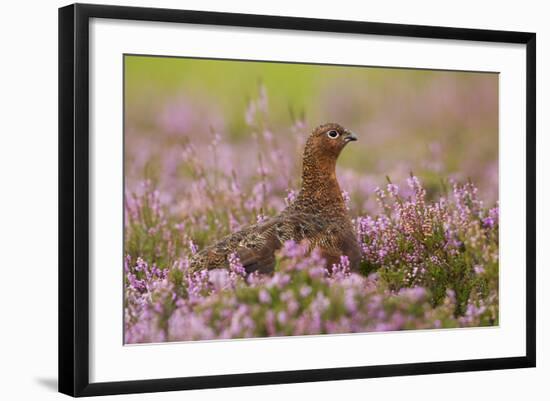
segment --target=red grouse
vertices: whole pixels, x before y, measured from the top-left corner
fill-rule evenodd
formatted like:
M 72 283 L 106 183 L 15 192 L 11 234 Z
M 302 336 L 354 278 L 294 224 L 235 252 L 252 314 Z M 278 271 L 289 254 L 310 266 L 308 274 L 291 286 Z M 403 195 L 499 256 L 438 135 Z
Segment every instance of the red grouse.
M 285 241 L 306 242 L 310 251 L 318 247 L 328 266 L 339 262 L 342 255 L 348 256 L 351 270 L 358 270 L 360 258 L 360 250 L 356 237 L 336 176 L 335 166 L 338 156 L 348 142 L 358 140 L 353 133 L 334 123 L 329 123 L 317 127 L 310 135 L 306 143 L 303 158 L 302 187 L 295 201 L 277 216 L 247 227 L 242 230 L 227 236 L 218 242 L 205 248 L 192 257 L 191 270 L 223 268 L 228 268 L 228 256 L 235 252 L 248 273 L 255 271 L 268 274 L 273 271 L 275 264 L 275 252 L 281 248 Z

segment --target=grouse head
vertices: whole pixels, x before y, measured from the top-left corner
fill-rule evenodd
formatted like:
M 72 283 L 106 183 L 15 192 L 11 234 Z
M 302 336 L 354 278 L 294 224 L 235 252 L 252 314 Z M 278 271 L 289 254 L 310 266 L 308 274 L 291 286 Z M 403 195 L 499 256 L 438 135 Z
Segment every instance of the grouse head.
M 328 123 L 323 125 L 322 125 L 313 130 L 306 143 L 306 152 L 308 151 L 312 153 L 312 155 L 316 156 L 319 162 L 326 161 L 336 161 L 341 151 L 349 142 L 358 140 L 354 133 L 335 123 Z

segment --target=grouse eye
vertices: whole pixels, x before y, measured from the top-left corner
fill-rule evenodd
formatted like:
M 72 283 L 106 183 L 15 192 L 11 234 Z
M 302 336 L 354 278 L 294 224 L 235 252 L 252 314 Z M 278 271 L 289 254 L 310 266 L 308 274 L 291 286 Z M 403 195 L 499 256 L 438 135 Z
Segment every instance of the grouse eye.
M 333 138 L 331 139 L 335 139 L 338 138 L 339 134 L 336 130 L 332 130 L 327 133 L 328 137 Z

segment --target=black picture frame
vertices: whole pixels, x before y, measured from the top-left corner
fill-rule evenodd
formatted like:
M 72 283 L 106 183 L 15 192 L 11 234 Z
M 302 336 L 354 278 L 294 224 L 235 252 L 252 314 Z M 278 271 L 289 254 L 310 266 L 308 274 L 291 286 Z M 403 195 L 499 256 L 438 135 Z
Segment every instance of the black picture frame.
M 395 376 L 534 367 L 536 363 L 535 272 L 536 209 L 535 205 L 536 63 L 536 33 L 425 26 L 227 13 L 99 5 L 74 4 L 59 9 L 59 312 L 59 391 L 72 396 L 85 396 L 227 387 Z M 527 153 L 526 232 L 526 302 L 526 355 L 517 357 L 387 365 L 222 375 L 111 382 L 89 383 L 89 368 L 89 186 L 89 23 L 91 18 L 150 21 L 261 28 L 445 39 L 524 44 L 526 48 L 526 149 Z

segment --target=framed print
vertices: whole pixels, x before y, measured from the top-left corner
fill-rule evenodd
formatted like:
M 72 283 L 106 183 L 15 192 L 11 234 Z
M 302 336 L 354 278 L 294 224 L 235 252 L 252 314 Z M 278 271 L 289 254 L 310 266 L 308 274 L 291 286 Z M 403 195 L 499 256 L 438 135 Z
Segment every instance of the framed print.
M 59 391 L 74 396 L 82 396 L 531 367 L 535 365 L 535 35 L 531 33 L 194 11 L 77 4 L 59 9 Z

